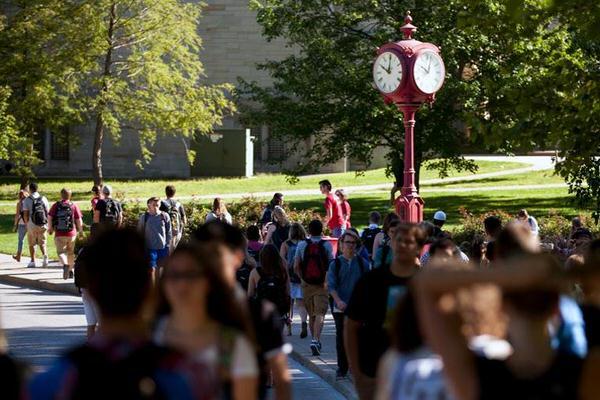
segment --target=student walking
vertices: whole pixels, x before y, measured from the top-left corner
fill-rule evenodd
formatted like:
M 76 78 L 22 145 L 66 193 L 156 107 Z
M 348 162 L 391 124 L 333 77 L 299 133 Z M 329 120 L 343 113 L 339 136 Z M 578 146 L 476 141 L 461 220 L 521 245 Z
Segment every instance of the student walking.
M 208 223 L 212 221 L 219 221 L 227 223 L 231 225 L 233 223 L 231 214 L 228 211 L 225 203 L 222 199 L 218 197 L 214 199 L 212 209 L 207 215 L 205 219 L 205 223 Z
M 381 220 L 381 215 L 378 211 L 373 211 L 369 213 L 369 221 L 367 228 L 365 228 L 361 234 L 361 241 L 363 245 L 367 250 L 370 260 L 372 260 L 374 255 L 373 252 L 373 248 L 375 237 L 383 230 L 379 227 Z
M 161 201 L 160 210 L 165 212 L 169 215 L 171 223 L 172 239 L 169 245 L 171 253 L 175 249 L 182 238 L 187 224 L 187 218 L 184 207 L 181 203 L 174 198 L 176 191 L 175 187 L 172 185 L 165 186 L 166 199 Z
M 171 223 L 169 215 L 165 212 L 159 210 L 159 205 L 160 199 L 157 197 L 152 197 L 147 200 L 147 211 L 141 214 L 138 223 L 138 229 L 145 238 L 146 250 L 149 256 L 153 276 L 156 276 L 156 270 L 162 265 L 162 261 L 169 255 L 169 245 L 172 239 Z
M 34 181 L 29 184 L 30 196 L 23 200 L 24 207 L 23 214 L 24 219 L 27 224 L 27 236 L 29 245 L 29 249 L 32 261 L 28 264 L 28 268 L 32 268 L 36 267 L 35 258 L 35 246 L 38 245 L 43 256 L 43 267 L 48 267 L 47 245 L 46 247 L 48 224 L 48 216 L 49 204 L 47 198 L 38 194 L 38 186 Z
M 324 205 L 325 213 L 325 222 L 330 230 L 332 237 L 339 238 L 345 229 L 345 223 L 340 205 L 333 194 L 331 192 L 332 186 L 329 180 L 323 180 L 319 182 L 321 194 L 325 195 L 325 201 Z
M 290 227 L 289 236 L 288 240 L 281 245 L 280 254 L 286 260 L 290 281 L 290 294 L 291 298 L 290 309 L 290 319 L 293 319 L 294 311 L 294 304 L 296 304 L 300 315 L 301 329 L 300 338 L 306 338 L 308 334 L 307 313 L 304 303 L 300 277 L 294 271 L 295 260 L 297 248 L 300 243 L 306 240 L 307 236 L 306 232 L 301 224 L 297 223 L 293 223 Z M 291 336 L 291 324 L 289 327 L 288 336 Z
M 276 206 L 273 211 L 273 223 L 268 226 L 267 235 L 265 239 L 265 244 L 273 244 L 279 251 L 282 244 L 287 240 L 289 236 L 290 224 L 288 217 L 283 208 Z
M 54 241 L 59 259 L 63 268 L 63 279 L 73 278 L 75 243 L 78 233 L 82 233 L 83 222 L 82 221 L 82 214 L 78 206 L 71 201 L 72 191 L 64 187 L 60 192 L 61 200 L 53 204 L 48 215 L 49 234 L 55 234 Z
M 309 223 L 309 229 L 310 239 L 299 243 L 296 250 L 295 267 L 296 274 L 301 278 L 304 301 L 309 319 L 309 329 L 311 333 L 312 339 L 310 346 L 312 354 L 316 356 L 320 355 L 322 346 L 320 339 L 325 317 L 328 307 L 328 294 L 325 285 L 325 280 L 330 261 L 334 259 L 331 244 L 322 238 L 323 224 L 318 220 L 314 220 Z
M 349 301 L 355 286 L 358 281 L 368 270 L 368 266 L 363 258 L 357 254 L 357 250 L 360 245 L 360 239 L 353 231 L 348 230 L 340 238 L 341 255 L 339 255 L 330 264 L 327 276 L 328 290 L 333 299 L 333 309 L 332 311 L 335 323 L 336 333 L 336 342 L 337 360 L 338 368 L 336 372 L 336 378 L 341 379 L 346 377 L 349 368 L 344 345 L 344 326 L 345 312 Z
M 121 227 L 123 223 L 123 215 L 121 203 L 112 198 L 112 188 L 108 185 L 103 185 L 102 190 L 103 198 L 98 199 L 94 212 L 93 222 L 108 228 L 113 227 Z
M 259 223 L 260 226 L 263 226 L 271 222 L 272 222 L 272 213 L 276 206 L 283 207 L 283 199 L 284 197 L 282 193 L 274 193 L 273 197 L 269 203 L 264 209 L 260 218 Z
M 90 201 L 91 205 L 91 217 L 92 222 L 90 226 L 90 236 L 95 237 L 97 227 L 98 223 L 94 221 L 95 210 L 99 200 L 103 199 L 102 190 L 102 185 L 94 185 L 91 190 L 92 196 Z
M 24 218 L 24 201 L 29 195 L 26 189 L 19 190 L 18 199 L 16 206 L 16 210 L 14 218 L 14 230 L 18 235 L 18 244 L 17 251 L 16 255 L 13 255 L 13 259 L 20 263 L 23 248 L 24 240 L 27 233 L 27 224 Z
M 394 258 L 390 268 L 376 268 L 363 275 L 355 286 L 346 309 L 347 318 L 345 322 L 345 342 L 348 359 L 354 377 L 356 389 L 361 400 L 373 399 L 374 394 L 376 370 L 380 358 L 389 347 L 389 339 L 385 328 L 391 325 L 391 316 L 397 301 L 406 291 L 410 280 L 419 268 L 419 255 L 426 238 L 426 234 L 419 226 L 412 224 L 400 224 L 396 229 L 392 242 Z
M 344 189 L 339 189 L 335 191 L 335 196 L 337 197 L 340 208 L 344 222 L 343 228 L 348 230 L 351 226 L 351 209 L 350 205 L 348 201 L 348 197 Z

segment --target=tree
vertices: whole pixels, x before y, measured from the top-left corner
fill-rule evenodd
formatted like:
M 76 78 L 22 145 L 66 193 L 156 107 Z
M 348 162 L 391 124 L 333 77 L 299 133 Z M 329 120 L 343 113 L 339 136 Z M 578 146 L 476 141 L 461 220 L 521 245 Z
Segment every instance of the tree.
M 94 144 L 92 156 L 93 177 L 96 184 L 103 183 L 102 150 L 105 137 L 109 134 L 117 143 L 123 134 L 138 133 L 141 152 L 137 165 L 141 167 L 153 157 L 151 149 L 158 135 L 178 135 L 188 138 L 194 135 L 209 132 L 233 106 L 224 93 L 231 88 L 227 84 L 211 86 L 203 84 L 203 68 L 199 58 L 201 40 L 197 33 L 200 5 L 175 0 L 46 0 L 37 2 L 15 1 L 23 5 L 15 18 L 24 21 L 35 21 L 42 35 L 41 44 L 34 55 L 49 59 L 59 72 L 50 87 L 58 94 L 51 99 L 64 101 L 64 108 L 73 112 L 71 119 L 93 124 L 94 130 Z M 192 162 L 194 155 L 191 151 L 189 157 Z
M 271 60 L 260 65 L 274 80 L 272 87 L 262 87 L 256 83 L 242 81 L 240 98 L 248 101 L 241 108 L 248 124 L 269 124 L 274 135 L 285 138 L 294 149 L 304 149 L 299 145 L 314 134 L 315 146 L 304 151 L 305 162 L 293 172 L 304 172 L 315 166 L 333 162 L 345 155 L 368 163 L 375 148 L 382 145 L 388 148 L 391 167 L 401 165 L 404 130 L 400 113 L 393 105 L 385 105 L 371 83 L 371 70 L 376 47 L 388 41 L 401 39 L 400 31 L 406 10 L 410 9 L 418 29 L 416 36 L 418 40 L 431 42 L 440 46 L 447 70 L 446 81 L 431 109 L 424 107 L 417 113 L 416 134 L 416 169 L 426 159 L 440 159 L 435 165 L 443 176 L 451 166 L 474 171 L 475 165 L 459 156 L 469 144 L 468 131 L 476 140 L 484 125 L 491 125 L 490 115 L 504 115 L 510 112 L 505 103 L 491 100 L 495 97 L 493 81 L 501 77 L 508 85 L 507 90 L 515 89 L 518 83 L 510 81 L 511 63 L 522 63 L 524 68 L 531 65 L 522 51 L 516 56 L 511 55 L 515 47 L 528 47 L 542 57 L 551 51 L 542 43 L 547 34 L 534 28 L 550 18 L 543 8 L 532 3 L 540 12 L 536 19 L 515 23 L 509 18 L 502 18 L 504 10 L 496 1 L 477 1 L 457 0 L 445 2 L 430 0 L 416 1 L 328 1 L 256 0 L 251 3 L 258 13 L 258 21 L 268 39 L 284 39 L 293 52 L 289 57 L 278 61 Z M 558 38 L 562 32 L 550 31 L 552 38 Z M 494 146 L 502 150 L 502 144 Z

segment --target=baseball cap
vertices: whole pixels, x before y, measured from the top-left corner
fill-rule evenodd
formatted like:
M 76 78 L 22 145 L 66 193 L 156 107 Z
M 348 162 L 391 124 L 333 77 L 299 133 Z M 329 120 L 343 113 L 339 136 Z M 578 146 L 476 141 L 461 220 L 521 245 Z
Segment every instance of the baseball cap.
M 112 192 L 112 188 L 108 185 L 104 185 L 102 189 L 102 192 L 106 195 L 110 195 Z
M 434 215 L 434 220 L 442 221 L 446 221 L 446 215 L 443 211 L 439 210 Z

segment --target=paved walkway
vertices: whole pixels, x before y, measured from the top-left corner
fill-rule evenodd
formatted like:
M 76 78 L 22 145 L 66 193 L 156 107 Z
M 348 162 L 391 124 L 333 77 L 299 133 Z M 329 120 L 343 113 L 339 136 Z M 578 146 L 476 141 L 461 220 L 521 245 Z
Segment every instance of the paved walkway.
M 320 357 L 313 357 L 309 349 L 310 337 L 299 339 L 300 327 L 300 321 L 296 312 L 293 324 L 293 336 L 285 337 L 293 347 L 292 357 L 301 365 L 328 383 L 336 390 L 347 398 L 353 400 L 357 398 L 351 381 L 347 379 L 336 381 L 335 376 L 336 367 L 335 332 L 334 322 L 332 317 L 329 313 L 326 318 L 325 327 L 322 334 L 323 351 Z M 21 263 L 17 263 L 10 255 L 0 254 L 0 283 L 23 287 L 45 290 L 66 294 L 79 296 L 79 293 L 72 279 L 62 280 L 62 269 L 57 262 L 51 262 L 47 268 L 26 268 L 29 258 L 24 258 Z M 41 265 L 41 260 L 38 260 L 38 265 Z

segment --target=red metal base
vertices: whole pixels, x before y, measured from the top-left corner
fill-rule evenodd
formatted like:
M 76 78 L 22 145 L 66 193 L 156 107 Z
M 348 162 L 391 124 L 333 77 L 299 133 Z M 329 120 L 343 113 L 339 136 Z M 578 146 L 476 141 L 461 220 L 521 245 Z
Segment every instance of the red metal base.
M 406 195 L 401 195 L 396 198 L 395 203 L 396 212 L 399 216 L 402 222 L 419 223 L 423 221 L 423 217 L 424 203 L 423 199 L 416 193 L 410 193 Z

